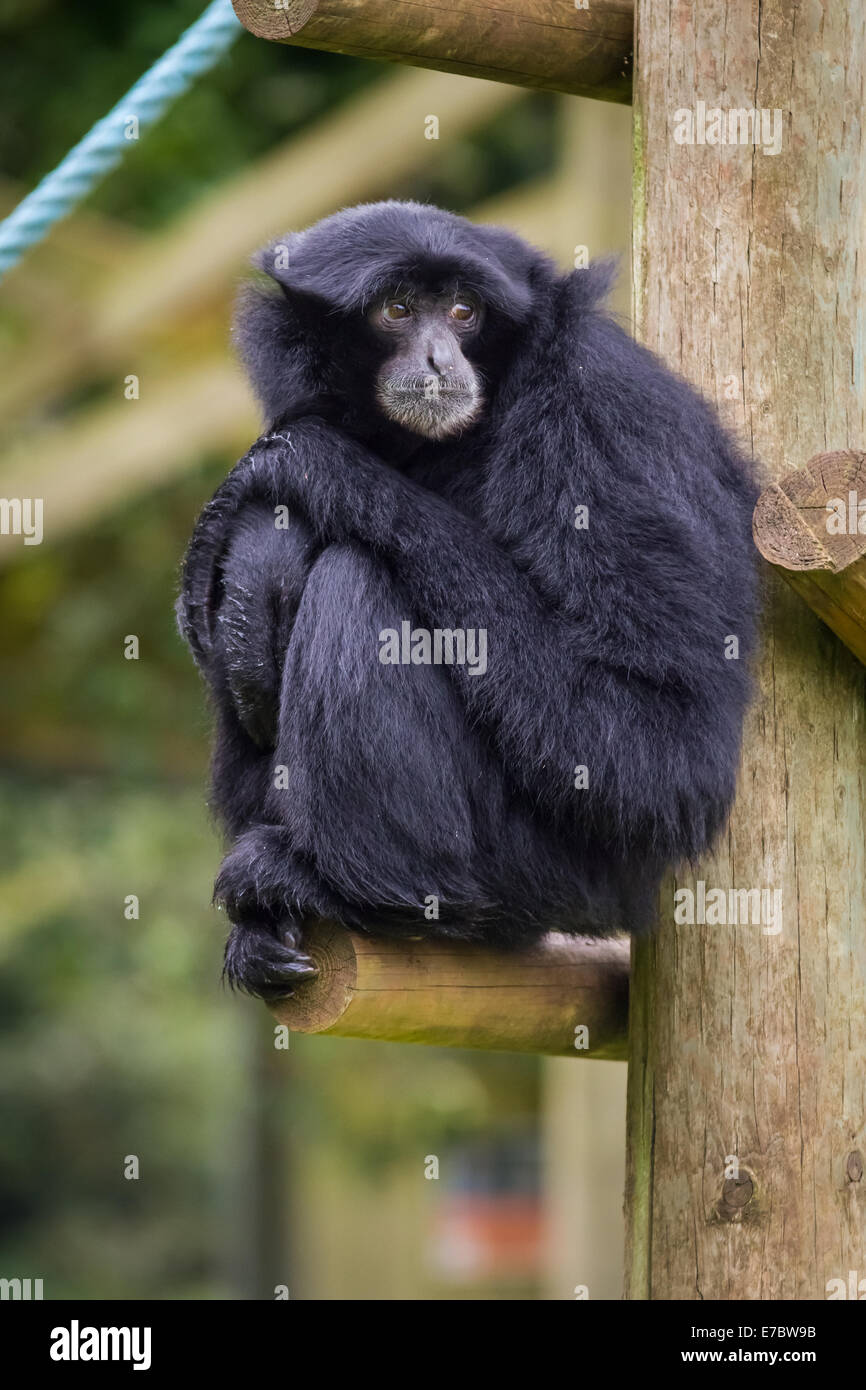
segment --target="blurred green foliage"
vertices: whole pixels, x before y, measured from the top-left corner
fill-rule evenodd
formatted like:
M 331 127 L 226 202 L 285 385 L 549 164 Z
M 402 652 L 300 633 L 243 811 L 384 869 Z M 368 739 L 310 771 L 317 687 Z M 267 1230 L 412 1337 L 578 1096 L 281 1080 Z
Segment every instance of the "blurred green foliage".
M 238 171 L 281 139 L 378 78 L 374 66 L 327 54 L 305 53 L 302 67 L 286 61 L 283 49 L 243 34 L 221 61 L 172 107 L 168 115 L 128 152 L 123 164 L 92 196 L 89 205 L 144 227 L 155 226 L 211 184 Z M 51 170 L 94 122 L 102 117 L 202 12 L 207 0 L 175 0 L 169 5 L 143 0 L 118 5 L 112 0 L 88 0 L 88 4 L 71 6 L 59 0 L 40 0 L 26 4 L 5 2 L 0 18 L 4 79 L 0 87 L 0 170 L 29 184 Z
M 290 50 L 242 34 L 228 54 L 129 152 L 122 165 L 90 198 L 87 205 L 142 227 L 155 227 L 213 184 L 244 169 L 251 160 L 389 73 L 390 67 L 312 50 Z M 86 5 L 70 6 L 59 0 L 3 0 L 0 16 L 4 79 L 0 86 L 0 171 L 29 185 L 47 173 L 205 9 L 205 0 L 175 0 L 170 6 L 146 0 L 89 0 Z M 453 148 L 434 174 L 421 171 L 394 195 L 438 200 L 459 210 L 524 178 L 538 175 L 553 165 L 555 97 L 542 92 Z

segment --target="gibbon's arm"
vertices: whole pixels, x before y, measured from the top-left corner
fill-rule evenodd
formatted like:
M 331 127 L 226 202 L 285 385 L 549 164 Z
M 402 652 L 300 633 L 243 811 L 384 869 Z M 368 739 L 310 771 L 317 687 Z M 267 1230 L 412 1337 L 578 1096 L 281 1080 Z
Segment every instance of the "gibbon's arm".
M 243 508 L 232 528 L 222 567 L 221 597 L 216 615 L 217 636 L 228 689 L 242 726 L 262 750 L 276 747 L 279 700 L 285 658 L 297 611 L 317 550 L 308 527 L 299 517 L 276 516 L 274 510 L 260 504 Z
M 275 746 L 282 666 L 297 609 L 318 550 L 309 527 L 300 516 L 279 512 L 261 501 L 245 502 L 224 485 L 202 513 L 185 559 L 182 591 L 178 604 L 178 623 L 205 677 L 214 689 L 226 688 L 243 728 L 261 749 Z
M 696 549 L 658 554 L 657 568 L 680 593 L 696 585 L 704 597 L 697 608 L 645 604 L 639 613 L 610 602 L 602 621 L 581 610 L 580 594 L 565 595 L 569 603 L 551 606 L 525 567 L 443 499 L 421 488 L 318 419 L 295 422 L 287 433 L 264 436 L 235 470 L 231 487 L 301 511 L 321 543 L 355 539 L 387 558 L 406 585 L 416 616 L 435 628 L 487 629 L 487 671 L 450 668 L 471 718 L 487 725 L 512 780 L 556 821 L 588 825 L 617 849 L 640 847 L 647 856 L 674 861 L 700 852 L 721 826 L 733 794 L 741 714 L 748 685 L 743 663 L 725 661 L 726 614 L 712 608 L 713 584 L 688 572 L 688 562 L 700 563 Z M 575 772 L 587 768 L 588 785 L 577 790 Z

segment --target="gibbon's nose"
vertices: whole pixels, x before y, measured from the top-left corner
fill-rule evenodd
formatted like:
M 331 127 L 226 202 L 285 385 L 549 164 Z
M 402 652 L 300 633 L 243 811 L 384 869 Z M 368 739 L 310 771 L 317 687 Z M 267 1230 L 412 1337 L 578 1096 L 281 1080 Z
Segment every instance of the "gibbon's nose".
M 454 369 L 456 359 L 453 346 L 449 335 L 442 333 L 431 337 L 427 346 L 427 362 L 432 371 L 441 376 Z

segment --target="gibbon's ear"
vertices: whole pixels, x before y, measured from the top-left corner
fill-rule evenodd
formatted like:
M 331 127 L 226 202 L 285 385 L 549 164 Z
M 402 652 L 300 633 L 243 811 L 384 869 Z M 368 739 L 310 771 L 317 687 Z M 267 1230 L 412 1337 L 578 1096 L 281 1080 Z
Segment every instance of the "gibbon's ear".
M 317 296 L 295 291 L 281 284 L 279 291 L 275 286 L 260 283 L 243 286 L 236 303 L 232 334 L 235 346 L 262 407 L 265 427 L 292 413 L 315 413 L 316 405 L 328 379 L 327 320 L 332 311 L 328 305 Z
M 299 254 L 304 234 L 292 234 L 258 251 L 252 258 L 252 264 L 269 277 L 281 290 L 285 301 L 296 315 L 299 321 L 308 326 L 332 312 L 335 306 L 299 264 Z

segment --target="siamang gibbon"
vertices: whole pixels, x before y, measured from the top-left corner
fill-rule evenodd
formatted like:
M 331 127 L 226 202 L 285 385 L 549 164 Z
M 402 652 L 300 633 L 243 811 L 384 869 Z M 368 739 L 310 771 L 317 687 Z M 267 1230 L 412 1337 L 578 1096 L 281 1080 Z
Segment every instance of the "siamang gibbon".
M 565 274 L 515 234 L 416 203 L 388 201 L 344 210 L 258 254 L 263 283 L 246 287 L 236 319 L 236 341 L 264 410 L 266 430 L 203 508 L 186 558 L 178 609 L 180 626 L 209 687 L 215 714 L 213 800 L 231 841 L 214 889 L 231 922 L 224 971 L 232 984 L 272 1000 L 315 971 L 303 945 L 304 922 L 323 916 L 369 932 L 465 939 L 510 948 L 553 929 L 592 934 L 647 926 L 664 869 L 706 850 L 725 822 L 733 795 L 754 635 L 756 582 L 750 522 L 756 491 L 750 466 L 698 394 L 628 336 L 601 307 L 611 272 L 595 266 Z

